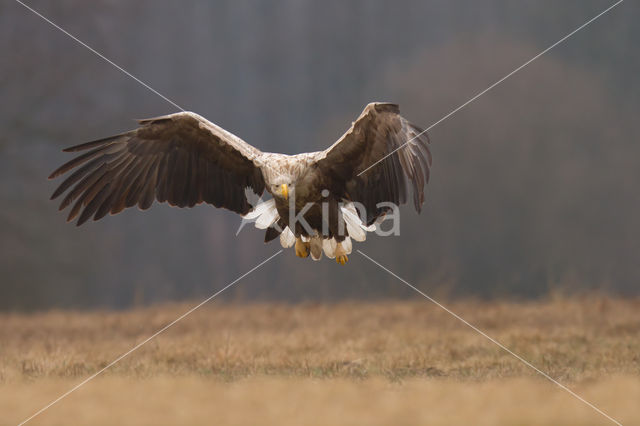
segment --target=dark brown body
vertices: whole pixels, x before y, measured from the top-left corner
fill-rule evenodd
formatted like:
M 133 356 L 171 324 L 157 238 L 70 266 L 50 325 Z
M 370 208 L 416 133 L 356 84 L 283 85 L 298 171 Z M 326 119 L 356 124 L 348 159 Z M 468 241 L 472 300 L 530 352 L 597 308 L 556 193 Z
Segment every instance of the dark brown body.
M 335 197 L 329 196 L 311 202 L 302 203 L 298 202 L 295 206 L 291 200 L 276 199 L 276 206 L 280 218 L 276 225 L 282 229 L 288 226 L 294 233 L 295 237 L 311 237 L 316 233 L 326 238 L 335 238 L 338 242 L 343 241 L 348 234 L 346 225 L 343 218 L 339 207 L 340 203 Z M 304 210 L 307 203 L 309 207 L 304 213 L 302 217 L 309 227 L 314 232 L 310 234 L 300 219 L 296 220 L 297 215 Z M 271 227 L 267 232 L 267 237 L 270 236 Z M 290 222 L 295 221 L 295 228 Z M 280 233 L 274 235 L 272 239 Z M 328 223 L 323 224 L 324 220 Z

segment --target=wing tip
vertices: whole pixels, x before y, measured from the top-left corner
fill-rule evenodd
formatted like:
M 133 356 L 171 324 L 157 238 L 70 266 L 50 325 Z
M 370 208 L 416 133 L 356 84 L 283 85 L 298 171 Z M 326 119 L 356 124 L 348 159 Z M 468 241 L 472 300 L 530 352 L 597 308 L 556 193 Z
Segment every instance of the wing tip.
M 131 132 L 126 132 L 115 135 L 99 139 L 73 146 L 62 149 L 62 152 L 67 152 L 65 153 L 81 151 L 99 146 L 108 144 L 130 133 Z
M 366 106 L 374 109 L 378 112 L 389 112 L 399 114 L 400 112 L 399 104 L 388 102 L 372 102 Z
M 136 122 L 140 125 L 154 124 L 156 123 L 165 122 L 171 120 L 170 116 L 164 115 L 166 116 L 160 116 L 142 119 L 135 119 Z
M 138 119 L 135 120 L 141 125 L 153 124 L 158 123 L 165 122 L 173 119 L 177 117 L 190 117 L 196 119 L 201 119 L 202 117 L 195 113 L 191 111 L 179 111 L 179 112 L 152 117 L 148 118 Z

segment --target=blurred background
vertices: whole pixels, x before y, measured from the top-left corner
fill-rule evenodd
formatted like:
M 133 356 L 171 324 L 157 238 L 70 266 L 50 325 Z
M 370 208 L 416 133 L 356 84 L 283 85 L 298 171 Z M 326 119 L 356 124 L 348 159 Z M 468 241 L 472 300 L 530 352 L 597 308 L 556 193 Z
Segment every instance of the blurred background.
M 440 297 L 535 298 L 558 292 L 579 293 L 593 290 L 620 295 L 640 295 L 640 152 L 638 124 L 640 105 L 639 5 L 627 1 L 431 131 L 434 165 L 422 215 L 404 206 L 400 237 L 370 237 L 359 248 L 429 294 Z M 290 153 L 320 150 L 335 142 L 369 101 L 399 102 L 404 117 L 425 128 L 613 3 L 599 0 L 551 1 L 258 1 L 32 1 L 28 4 L 181 106 L 202 115 L 263 150 Z M 32 310 L 54 308 L 125 308 L 135 305 L 206 297 L 278 250 L 279 243 L 263 244 L 263 232 L 248 226 L 236 237 L 239 216 L 204 204 L 188 211 L 157 204 L 143 215 L 135 209 L 76 228 L 48 197 L 60 181 L 46 181 L 50 171 L 71 157 L 60 149 L 134 128 L 133 120 L 177 111 L 172 106 L 18 4 L 8 0 L 0 5 L 0 300 L 1 310 Z M 289 249 L 222 295 L 232 300 L 330 301 L 340 299 L 403 298 L 416 294 L 355 252 L 345 268 L 330 261 L 299 260 Z

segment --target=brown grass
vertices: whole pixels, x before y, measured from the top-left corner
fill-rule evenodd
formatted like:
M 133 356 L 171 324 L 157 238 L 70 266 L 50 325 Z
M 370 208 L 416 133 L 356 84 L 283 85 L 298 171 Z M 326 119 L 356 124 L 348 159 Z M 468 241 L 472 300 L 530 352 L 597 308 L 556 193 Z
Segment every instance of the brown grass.
M 542 378 L 520 362 L 428 301 L 411 302 L 347 303 L 332 305 L 227 305 L 216 303 L 203 307 L 107 371 L 102 378 L 96 379 L 34 420 L 34 424 L 63 424 L 71 417 L 80 423 L 103 424 L 124 423 L 145 424 L 206 423 L 275 424 L 290 423 L 415 424 L 429 421 L 441 424 L 476 423 L 501 424 L 600 424 L 606 419 Z M 455 302 L 448 307 L 557 379 L 592 398 L 594 403 L 621 420 L 640 422 L 640 411 L 634 405 L 640 398 L 640 301 L 590 297 L 577 300 L 554 300 L 532 303 L 484 302 Z M 96 371 L 186 311 L 189 305 L 168 305 L 122 312 L 58 312 L 0 315 L 0 414 L 7 425 L 19 422 L 87 376 Z

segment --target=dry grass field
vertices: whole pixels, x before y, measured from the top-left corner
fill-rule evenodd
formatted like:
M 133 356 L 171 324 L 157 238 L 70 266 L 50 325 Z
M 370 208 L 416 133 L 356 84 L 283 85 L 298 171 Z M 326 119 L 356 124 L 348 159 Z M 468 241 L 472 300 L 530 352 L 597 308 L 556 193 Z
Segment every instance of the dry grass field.
M 543 378 L 504 351 L 426 300 L 405 302 L 280 305 L 274 304 L 237 305 L 214 302 L 201 308 L 33 420 L 33 425 L 106 424 L 470 424 L 610 424 L 607 419 Z M 619 300 L 592 296 L 569 300 L 561 299 L 527 303 L 467 301 L 448 304 L 451 309 L 569 387 L 624 424 L 640 424 L 640 300 Z M 34 314 L 0 314 L 0 423 L 15 425 L 189 309 L 187 304 L 158 306 L 121 312 L 80 312 L 58 311 Z

